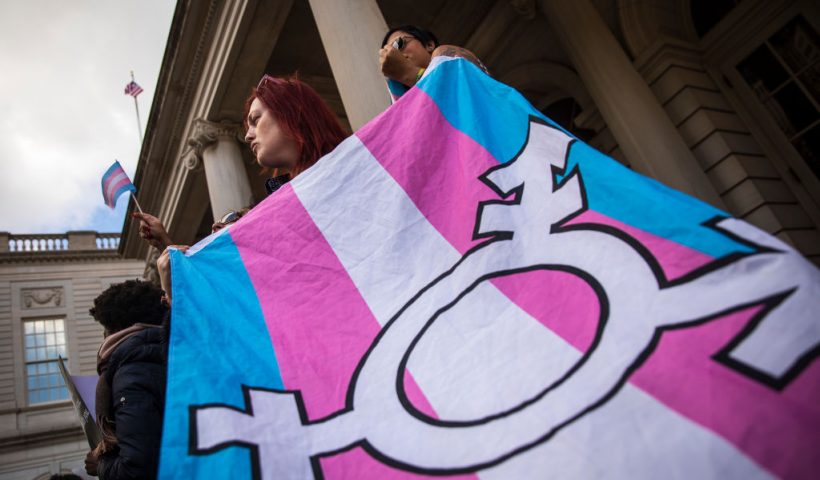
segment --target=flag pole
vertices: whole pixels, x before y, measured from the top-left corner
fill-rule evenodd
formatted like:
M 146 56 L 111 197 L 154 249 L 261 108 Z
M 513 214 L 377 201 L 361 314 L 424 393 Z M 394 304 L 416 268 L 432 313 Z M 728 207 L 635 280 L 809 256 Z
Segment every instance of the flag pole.
M 136 193 L 132 191 L 131 193 L 131 197 L 132 197 L 138 210 L 140 214 L 144 214 L 143 210 L 142 210 L 140 205 L 135 194 Z
M 143 137 L 141 129 L 141 124 L 139 111 L 138 104 L 137 95 L 133 96 L 135 105 L 136 116 L 137 120 L 138 131 L 140 143 L 142 143 Z M 135 83 L 135 80 L 133 71 L 130 72 L 132 81 L 133 82 Z

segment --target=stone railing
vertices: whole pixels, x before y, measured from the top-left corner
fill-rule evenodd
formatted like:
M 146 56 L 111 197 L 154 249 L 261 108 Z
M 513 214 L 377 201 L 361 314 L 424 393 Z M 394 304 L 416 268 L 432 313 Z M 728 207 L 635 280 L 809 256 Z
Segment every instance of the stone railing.
M 118 249 L 120 240 L 120 233 L 100 233 L 93 231 L 72 231 L 64 234 L 11 234 L 7 232 L 0 232 L 0 253 L 25 253 L 75 251 L 114 251 Z

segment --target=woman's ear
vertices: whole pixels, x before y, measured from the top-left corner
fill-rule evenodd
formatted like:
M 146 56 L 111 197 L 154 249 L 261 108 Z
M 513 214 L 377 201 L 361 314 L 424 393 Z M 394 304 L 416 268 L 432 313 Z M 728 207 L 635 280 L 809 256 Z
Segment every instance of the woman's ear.
M 427 52 L 432 54 L 436 47 L 434 43 L 431 41 L 427 43 L 426 48 Z

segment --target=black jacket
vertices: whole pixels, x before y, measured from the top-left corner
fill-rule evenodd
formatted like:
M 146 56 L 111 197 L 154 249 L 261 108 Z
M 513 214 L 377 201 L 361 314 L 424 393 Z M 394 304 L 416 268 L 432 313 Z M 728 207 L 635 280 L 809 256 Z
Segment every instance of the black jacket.
M 166 371 L 166 355 L 162 328 L 153 328 L 141 331 L 124 341 L 111 355 L 106 375 L 111 388 L 118 449 L 101 457 L 98 468 L 100 478 L 106 480 L 139 479 L 154 479 L 157 475 L 164 406 Z

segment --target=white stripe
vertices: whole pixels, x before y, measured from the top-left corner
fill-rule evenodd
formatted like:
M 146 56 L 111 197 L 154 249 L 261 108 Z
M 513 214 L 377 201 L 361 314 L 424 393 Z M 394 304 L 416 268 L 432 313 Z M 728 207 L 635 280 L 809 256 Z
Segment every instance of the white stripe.
M 113 196 L 116 192 L 114 188 L 117 183 L 124 178 L 128 178 L 127 174 L 123 171 L 121 171 L 108 180 L 106 187 L 106 196 L 109 202 L 113 203 Z
M 350 275 L 379 323 L 383 325 L 417 292 L 460 259 L 460 255 L 423 216 L 403 190 L 354 136 L 291 183 L 296 193 Z M 516 404 L 548 385 L 580 357 L 579 352 L 510 301 L 490 283 L 482 284 L 432 326 L 412 354 L 408 369 L 440 417 L 448 420 L 476 418 Z M 482 478 L 583 477 L 678 477 L 711 478 L 720 477 L 760 478 L 768 475 L 721 437 L 680 415 L 629 383 L 607 404 L 560 431 L 553 439 L 480 474 Z M 510 358 L 510 351 L 527 353 Z

